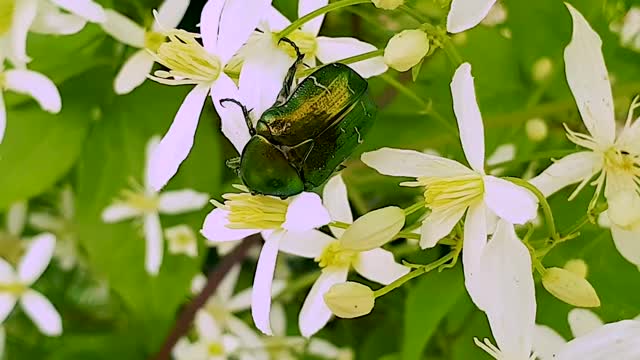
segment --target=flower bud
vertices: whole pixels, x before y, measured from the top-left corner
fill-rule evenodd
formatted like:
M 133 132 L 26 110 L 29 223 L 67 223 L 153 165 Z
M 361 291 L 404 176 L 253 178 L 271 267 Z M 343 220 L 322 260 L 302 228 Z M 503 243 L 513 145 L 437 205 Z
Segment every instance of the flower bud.
M 614 224 L 628 231 L 634 231 L 640 227 L 640 198 L 634 189 L 615 191 L 613 194 L 607 197 L 609 206 L 607 211 L 610 221 Z
M 420 30 L 415 29 L 411 30 L 405 30 L 393 36 L 389 41 L 384 52 L 384 60 L 387 65 L 396 70 L 401 71 L 406 71 L 416 65 L 425 57 L 429 50 L 429 41 L 426 33 Z
M 368 287 L 362 284 L 354 282 L 344 282 L 332 286 L 324 295 L 324 301 L 331 311 L 337 316 L 343 318 L 353 318 L 369 314 L 373 309 L 375 301 L 375 297 L 373 291 Z
M 345 249 L 359 251 L 367 251 L 381 246 L 392 240 L 395 235 L 403 228 L 405 221 L 405 215 L 403 210 L 393 205 L 388 207 L 372 211 L 357 219 L 344 233 L 340 239 L 341 246 Z
M 403 5 L 404 1 L 405 0 L 372 0 L 372 3 L 378 8 L 386 10 L 393 10 L 402 5 Z
M 579 307 L 596 307 L 600 306 L 600 301 L 595 290 L 587 280 L 570 271 L 560 268 L 555 267 L 547 269 L 542 278 L 543 285 L 547 291 L 557 298 L 571 305 Z
M 586 277 L 588 273 L 588 267 L 584 260 L 580 259 L 571 259 L 565 264 L 564 269 L 573 273 L 577 275 L 582 278 L 586 278 Z
M 526 133 L 528 137 L 531 141 L 538 142 L 544 140 L 548 135 L 548 127 L 546 123 L 543 119 L 539 118 L 531 118 L 526 122 L 525 127 Z
M 536 61 L 533 65 L 532 73 L 532 77 L 534 81 L 539 83 L 547 79 L 551 73 L 553 68 L 553 64 L 551 60 L 547 57 L 542 57 Z

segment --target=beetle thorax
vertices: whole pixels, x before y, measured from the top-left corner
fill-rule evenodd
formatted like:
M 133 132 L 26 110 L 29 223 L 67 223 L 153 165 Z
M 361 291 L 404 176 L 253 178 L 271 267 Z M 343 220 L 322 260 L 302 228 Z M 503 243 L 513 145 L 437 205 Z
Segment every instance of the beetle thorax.
M 294 42 L 299 49 L 301 53 L 305 55 L 305 58 L 311 58 L 315 57 L 317 50 L 317 41 L 316 36 L 310 33 L 300 30 L 296 30 L 286 37 Z M 296 53 L 294 48 L 289 44 L 282 41 L 278 46 L 283 50 L 290 56 L 294 58 L 296 57 Z
M 214 205 L 229 211 L 227 218 L 229 222 L 226 226 L 232 229 L 251 229 L 270 230 L 280 228 L 286 219 L 286 214 L 288 206 L 288 201 L 269 196 L 259 195 L 253 195 L 246 193 L 236 193 L 234 194 L 226 194 L 222 196 L 226 201 L 222 204 L 214 202 Z
M 11 27 L 13 22 L 13 17 L 16 4 L 16 0 L 0 0 L 0 36 L 1 36 L 7 33 Z

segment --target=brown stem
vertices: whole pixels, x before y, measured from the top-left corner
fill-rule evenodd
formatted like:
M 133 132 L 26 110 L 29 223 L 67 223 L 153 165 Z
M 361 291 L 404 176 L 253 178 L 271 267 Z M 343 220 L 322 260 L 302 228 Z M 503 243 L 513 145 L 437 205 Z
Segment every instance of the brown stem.
M 184 336 L 188 331 L 193 321 L 198 310 L 204 306 L 209 298 L 216 290 L 222 280 L 229 270 L 236 264 L 241 262 L 245 257 L 249 249 L 261 240 L 260 234 L 255 234 L 245 238 L 231 253 L 222 258 L 222 261 L 209 273 L 207 284 L 202 290 L 182 311 L 158 353 L 150 359 L 157 360 L 169 360 L 171 357 L 171 351 L 180 338 Z

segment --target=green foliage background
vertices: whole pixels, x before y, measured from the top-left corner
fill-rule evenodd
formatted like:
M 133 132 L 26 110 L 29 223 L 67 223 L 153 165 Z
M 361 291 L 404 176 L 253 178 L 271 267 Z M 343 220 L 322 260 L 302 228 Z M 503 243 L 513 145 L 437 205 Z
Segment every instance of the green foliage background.
M 0 150 L 0 211 L 16 201 L 29 199 L 31 209 L 49 208 L 62 184 L 70 183 L 76 195 L 76 217 L 74 225 L 86 265 L 67 273 L 53 264 L 35 286 L 49 297 L 62 314 L 65 334 L 57 339 L 41 336 L 23 313 L 16 310 L 5 323 L 8 339 L 6 359 L 144 359 L 157 350 L 181 307 L 189 298 L 189 283 L 195 273 L 216 265 L 215 249 L 209 255 L 201 237 L 199 259 L 166 254 L 159 277 L 149 277 L 143 269 L 144 243 L 139 231 L 128 222 L 106 225 L 100 219 L 100 213 L 132 178 L 141 181 L 145 142 L 152 134 L 164 134 L 189 87 L 170 87 L 149 82 L 125 97 L 113 94 L 113 77 L 131 50 L 111 39 L 95 25 L 88 25 L 80 34 L 64 37 L 30 35 L 28 52 L 34 60 L 31 67 L 49 76 L 60 88 L 64 110 L 58 115 L 47 114 L 25 97 L 7 94 L 8 129 Z M 574 148 L 565 138 L 562 122 L 577 130 L 582 125 L 564 76 L 562 52 L 570 38 L 571 18 L 560 0 L 521 1 L 506 0 L 507 22 L 496 27 L 479 26 L 452 39 L 465 61 L 472 63 L 478 97 L 485 124 L 487 155 L 504 142 L 516 143 L 518 162 L 509 163 L 505 173 L 520 176 L 527 170 L 538 172 L 551 162 L 539 153 Z M 487 355 L 474 346 L 473 337 L 491 337 L 484 315 L 474 308 L 464 288 L 459 264 L 455 269 L 426 274 L 377 301 L 373 314 L 356 320 L 335 320 L 317 335 L 354 349 L 357 359 L 488 359 Z M 409 73 L 390 72 L 369 81 L 381 110 L 373 130 L 343 172 L 356 215 L 389 204 L 408 205 L 421 195 L 417 190 L 396 187 L 400 179 L 384 177 L 365 167 L 358 159 L 361 152 L 385 146 L 421 150 L 429 148 L 460 161 L 464 160 L 456 133 L 449 86 L 455 67 L 441 50 L 426 59 L 414 83 Z M 588 279 L 597 290 L 603 305 L 594 311 L 607 323 L 640 314 L 640 291 L 640 272 L 617 253 L 608 230 L 589 224 L 579 237 L 556 248 L 545 260 L 545 266 L 562 266 L 568 259 L 581 258 L 589 265 Z M 224 165 L 224 160 L 235 156 L 233 148 L 220 133 L 218 119 L 209 101 L 201 117 L 194 148 L 168 189 L 189 187 L 216 197 L 239 181 Z M 635 1 L 571 0 L 603 39 L 603 50 L 612 79 L 618 119 L 622 119 L 632 96 L 640 90 L 640 54 L 621 47 L 617 36 L 608 29 Z M 401 29 L 418 27 L 418 23 L 404 13 L 379 10 L 368 4 L 328 14 L 321 34 L 332 36 L 354 36 L 383 48 L 390 36 Z M 537 286 L 538 323 L 550 325 L 567 338 L 571 337 L 566 318 L 570 308 Z M 566 202 L 570 188 L 550 198 L 560 230 L 568 228 L 583 214 L 591 195 L 587 190 L 571 202 Z M 103 0 L 104 7 L 114 8 L 141 23 L 151 21 L 150 14 L 159 1 Z M 540 143 L 531 142 L 525 135 L 525 121 L 536 116 L 546 119 L 551 135 Z M 421 10 L 436 25 L 447 13 L 436 1 L 412 0 L 411 5 Z M 165 227 L 183 222 L 198 230 L 209 207 L 199 212 L 161 219 Z M 292 296 L 288 309 L 289 333 L 297 334 L 297 313 L 306 294 L 305 288 Z M 553 61 L 553 72 L 544 82 L 532 80 L 533 64 L 544 56 Z M 405 251 L 398 256 L 412 262 L 428 262 L 446 250 L 437 248 L 429 251 Z M 194 32 L 204 0 L 194 0 L 181 27 Z M 296 0 L 275 0 L 274 5 L 290 18 L 296 18 Z M 389 79 L 396 79 L 422 99 L 422 103 L 390 85 Z M 252 266 L 248 264 L 241 287 L 250 286 Z M 109 297 L 94 296 L 100 285 L 107 284 Z M 442 119 L 425 112 L 425 104 L 431 104 Z M 291 265 L 306 270 L 308 263 L 298 260 Z M 403 244 L 392 244 L 388 247 L 407 250 Z M 501 35 L 507 29 L 512 38 Z

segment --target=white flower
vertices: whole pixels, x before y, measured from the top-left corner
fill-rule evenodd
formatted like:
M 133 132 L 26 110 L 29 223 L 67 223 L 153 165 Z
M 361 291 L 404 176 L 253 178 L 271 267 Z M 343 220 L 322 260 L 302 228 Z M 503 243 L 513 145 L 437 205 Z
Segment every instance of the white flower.
M 176 28 L 182 19 L 189 5 L 190 0 L 166 0 L 159 8 L 156 21 L 150 29 L 146 29 L 116 11 L 110 9 L 106 10 L 106 21 L 101 24 L 103 30 L 121 42 L 138 49 L 124 64 L 114 80 L 114 89 L 117 94 L 127 94 L 143 83 L 153 67 L 154 59 L 146 49 L 156 52 L 165 39 L 164 31 Z
M 267 334 L 272 334 L 269 319 L 269 313 L 271 305 L 271 295 L 272 284 L 278 251 L 283 243 L 291 241 L 290 238 L 299 238 L 310 230 L 325 225 L 331 221 L 327 211 L 322 205 L 320 197 L 313 193 L 305 192 L 285 200 L 276 197 L 260 195 L 255 195 L 245 192 L 239 193 L 223 194 L 224 204 L 213 201 L 216 208 L 206 218 L 201 232 L 212 243 L 235 241 L 256 233 L 261 233 L 265 241 L 259 257 L 253 285 L 252 300 L 252 313 L 254 321 L 258 329 Z
M 174 348 L 172 354 L 176 360 L 226 360 L 238 350 L 239 346 L 239 340 L 235 337 L 228 334 L 224 334 L 222 330 L 216 322 L 212 315 L 205 311 L 198 311 L 195 320 L 195 325 L 198 336 L 198 341 L 191 343 L 185 338 L 180 339 Z
M 18 302 L 26 314 L 30 317 L 41 332 L 49 336 L 59 336 L 62 332 L 62 322 L 59 314 L 46 297 L 31 288 L 32 284 L 40 277 L 47 267 L 51 259 L 55 246 L 55 237 L 51 234 L 44 233 L 36 236 L 32 239 L 29 248 L 18 264 L 16 271 L 6 260 L 0 259 L 0 323 L 4 321 Z
M 37 72 L 25 69 L 18 68 L 6 70 L 3 67 L 4 60 L 0 52 L 0 143 L 3 141 L 5 131 L 7 115 L 3 98 L 3 92 L 9 90 L 14 92 L 28 95 L 34 99 L 40 106 L 44 110 L 51 113 L 56 113 L 60 112 L 62 104 L 60 95 L 54 83 L 47 77 Z
M 94 1 L 90 0 L 38 0 L 38 10 L 31 26 L 30 31 L 38 33 L 46 34 L 67 35 L 77 33 L 85 26 L 87 22 L 98 23 L 103 23 L 106 19 L 105 12 L 101 5 Z
M 489 13 L 496 0 L 453 0 L 451 3 L 451 7 L 447 17 L 447 31 L 451 33 L 458 33 L 474 27 L 480 23 Z
M 620 41 L 621 45 L 627 47 L 636 51 L 640 51 L 640 7 L 635 6 L 630 8 L 620 24 L 612 24 L 612 30 L 616 32 L 620 35 Z
M 476 99 L 470 65 L 466 63 L 458 67 L 451 84 L 454 110 L 458 123 L 463 150 L 471 169 L 453 160 L 409 150 L 402 150 L 386 148 L 363 154 L 361 158 L 364 163 L 385 175 L 417 177 L 417 181 L 400 184 L 407 186 L 425 186 L 425 206 L 430 208 L 431 212 L 422 223 L 420 246 L 424 248 L 434 247 L 438 241 L 450 233 L 454 227 L 465 214 L 463 262 L 465 273 L 465 284 L 472 298 L 477 298 L 472 280 L 487 240 L 487 231 L 493 228 L 496 215 L 514 224 L 523 224 L 536 217 L 537 202 L 534 196 L 527 190 L 508 181 L 486 174 L 484 170 L 485 152 L 483 123 Z
M 572 309 L 568 315 L 568 321 L 572 332 L 575 338 L 568 342 L 554 330 L 544 325 L 537 325 L 535 330 L 534 345 L 535 352 L 540 360 L 580 360 L 584 359 L 595 360 L 607 360 L 611 359 L 622 360 L 634 360 L 640 358 L 640 322 L 638 317 L 633 320 L 624 320 L 607 324 L 603 324 L 599 317 L 589 310 L 581 309 Z
M 188 225 L 182 224 L 165 229 L 165 236 L 168 240 L 169 246 L 169 252 L 172 254 L 184 254 L 191 257 L 197 257 L 197 239 L 195 233 Z
M 240 150 L 249 139 L 249 134 L 244 121 L 237 122 L 233 114 L 237 109 L 222 106 L 219 101 L 224 98 L 239 99 L 237 86 L 223 70 L 228 61 L 247 40 L 270 4 L 272 0 L 253 0 L 249 1 L 233 0 L 226 1 L 210 0 L 205 4 L 201 16 L 201 28 L 202 45 L 195 39 L 200 36 L 180 30 L 168 30 L 169 41 L 161 44 L 152 55 L 156 61 L 168 68 L 170 71 L 157 71 L 150 78 L 161 83 L 172 85 L 189 84 L 196 85 L 186 97 L 179 109 L 170 128 L 152 155 L 150 163 L 150 186 L 157 190 L 161 189 L 176 172 L 192 147 L 198 122 L 206 97 L 210 93 L 215 107 L 222 121 L 222 132 L 230 138 L 238 138 L 237 132 L 244 134 L 234 145 Z
M 122 190 L 122 197 L 102 211 L 102 220 L 107 223 L 111 223 L 138 217 L 142 220 L 144 234 L 146 241 L 146 247 L 145 268 L 150 275 L 158 275 L 163 255 L 163 240 L 159 214 L 173 215 L 202 209 L 206 204 L 208 199 L 208 194 L 200 193 L 190 189 L 167 191 L 160 194 L 150 187 L 150 174 L 149 169 L 150 155 L 158 144 L 159 137 L 155 136 L 148 141 L 146 148 L 146 159 L 144 177 L 144 186 L 136 185 L 133 190 Z
M 326 325 L 332 315 L 331 311 L 324 301 L 324 295 L 334 284 L 346 282 L 348 271 L 353 267 L 359 274 L 372 281 L 387 285 L 408 272 L 409 268 L 396 263 L 392 253 L 379 247 L 380 245 L 366 245 L 362 248 L 356 245 L 366 244 L 369 238 L 353 238 L 348 244 L 342 241 L 345 230 L 330 227 L 335 238 L 316 230 L 284 237 L 280 242 L 280 251 L 308 258 L 315 258 L 322 270 L 320 277 L 315 282 L 306 298 L 299 315 L 299 326 L 301 334 L 306 337 L 310 337 Z M 347 196 L 346 187 L 340 175 L 336 175 L 325 186 L 323 196 L 325 205 L 329 211 L 333 220 L 348 223 L 353 222 Z
M 497 225 L 495 233 L 483 251 L 478 270 L 478 281 L 481 296 L 475 300 L 477 305 L 486 313 L 497 347 L 485 339 L 483 343 L 474 338 L 476 344 L 496 359 L 501 360 L 519 360 L 536 359 L 531 354 L 534 331 L 536 308 L 534 283 L 531 268 L 531 260 L 529 252 L 526 247 L 517 236 L 512 224 L 500 219 Z
M 576 196 L 578 192 L 590 182 L 596 186 L 594 196 L 589 206 L 589 211 L 593 208 L 603 189 L 608 202 L 612 235 L 617 248 L 621 255 L 634 264 L 640 265 L 640 197 L 640 120 L 632 122 L 633 112 L 640 105 L 637 97 L 632 104 L 624 128 L 616 135 L 612 93 L 607 71 L 601 50 L 601 40 L 578 11 L 567 4 L 573 19 L 573 36 L 564 53 L 567 80 L 575 99 L 584 124 L 590 135 L 577 133 L 567 129 L 569 140 L 587 149 L 560 159 L 531 181 L 544 195 L 548 196 L 570 184 L 581 182 L 569 199 Z M 590 180 L 598 173 L 595 182 Z

